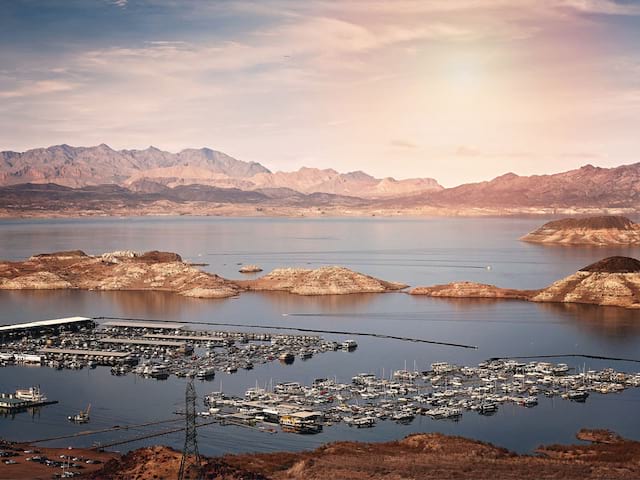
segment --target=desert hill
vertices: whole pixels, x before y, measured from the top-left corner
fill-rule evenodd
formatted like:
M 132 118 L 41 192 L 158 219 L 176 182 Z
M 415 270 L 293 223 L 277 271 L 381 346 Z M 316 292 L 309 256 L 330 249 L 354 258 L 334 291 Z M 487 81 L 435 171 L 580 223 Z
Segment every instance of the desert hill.
M 603 168 L 587 165 L 577 169 L 549 175 L 520 176 L 509 172 L 490 181 L 466 184 L 434 192 L 428 192 L 399 199 L 388 200 L 389 206 L 406 207 L 418 204 L 427 204 L 440 207 L 497 208 L 563 208 L 567 207 L 590 208 L 638 208 L 640 204 L 640 163 L 610 168 Z
M 250 290 L 257 290 L 286 291 L 300 295 L 324 295 L 358 293 L 379 293 L 405 289 L 407 285 L 391 282 L 383 281 L 373 277 L 356 272 L 346 268 L 334 266 L 315 269 L 287 268 L 277 269 L 264 276 L 254 280 L 238 281 L 238 284 Z
M 177 253 L 156 251 L 148 252 L 121 251 L 104 253 L 100 255 L 90 255 L 78 250 L 33 255 L 28 260 L 16 262 L 0 262 L 0 290 L 43 290 L 66 289 L 100 290 L 159 291 L 173 292 L 187 297 L 210 298 L 221 298 L 235 296 L 244 290 L 285 291 L 300 295 L 340 295 L 358 293 L 382 293 L 404 289 L 406 285 L 385 281 L 342 267 L 324 267 L 313 270 L 309 269 L 281 268 L 256 279 L 248 280 L 229 280 L 201 270 L 186 262 Z
M 481 479 L 527 480 L 540 479 L 555 480 L 636 479 L 640 473 L 638 459 L 640 455 L 640 443 L 621 438 L 608 432 L 581 430 L 577 438 L 591 442 L 587 444 L 565 446 L 561 445 L 541 446 L 537 450 L 538 455 L 520 455 L 487 443 L 438 433 L 425 433 L 413 434 L 397 441 L 380 443 L 346 442 L 329 443 L 311 451 L 231 455 L 215 458 L 205 458 L 202 467 L 205 478 L 224 480 L 317 480 L 330 478 L 336 480 L 389 480 L 412 479 L 462 480 Z M 108 478 L 118 480 L 130 479 L 149 480 L 160 478 L 175 478 L 180 464 L 181 453 L 167 447 L 156 446 L 135 450 L 105 464 L 102 470 L 92 474 L 89 478 L 97 479 Z
M 592 245 L 596 246 L 619 245 L 640 245 L 640 226 L 624 216 L 596 216 L 583 218 L 567 218 L 553 221 L 546 223 L 537 229 L 522 237 L 521 240 L 534 243 L 569 245 Z
M 548 287 L 537 290 L 525 290 L 505 289 L 494 286 L 469 282 L 455 282 L 444 285 L 437 285 L 429 287 L 417 287 L 408 292 L 414 295 L 424 295 L 433 297 L 470 298 L 515 299 L 539 302 L 593 304 L 603 306 L 615 306 L 635 309 L 640 307 L 640 261 L 633 258 L 616 256 L 606 258 L 585 267 L 575 273 L 557 281 Z

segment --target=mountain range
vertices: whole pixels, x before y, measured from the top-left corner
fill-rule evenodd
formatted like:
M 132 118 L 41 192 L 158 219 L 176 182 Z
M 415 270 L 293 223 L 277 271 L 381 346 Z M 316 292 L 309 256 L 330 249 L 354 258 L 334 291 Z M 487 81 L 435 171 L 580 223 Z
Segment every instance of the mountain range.
M 303 194 L 322 193 L 373 198 L 397 196 L 443 189 L 433 178 L 398 180 L 391 178 L 377 179 L 361 171 L 341 173 L 331 169 L 302 168 L 295 172 L 273 172 L 258 163 L 238 160 L 224 153 L 206 148 L 196 149 L 186 149 L 174 154 L 151 147 L 144 150 L 115 150 L 104 144 L 93 147 L 76 147 L 61 145 L 30 150 L 22 153 L 8 151 L 0 152 L 0 185 L 10 185 L 28 183 L 52 183 L 75 188 L 104 184 L 114 184 L 126 187 L 135 192 L 140 191 L 148 193 L 150 188 L 160 192 L 163 187 L 198 184 L 222 188 L 235 188 L 247 191 L 262 189 L 287 188 Z
M 258 211 L 287 215 L 298 209 L 320 209 L 331 214 L 454 214 L 573 213 L 614 212 L 635 213 L 640 211 L 640 163 L 607 168 L 589 165 L 557 174 L 524 176 L 509 173 L 487 181 L 445 188 L 432 178 L 397 180 L 390 177 L 379 179 L 361 171 L 340 173 L 332 169 L 302 168 L 294 172 L 273 172 L 259 163 L 241 161 L 221 152 L 205 148 L 184 150 L 174 154 L 151 147 L 144 150 L 115 150 L 103 144 L 95 147 L 74 147 L 62 145 L 19 152 L 0 152 L 0 214 L 9 215 L 16 212 L 71 211 L 106 212 L 124 214 L 133 208 L 152 213 L 175 211 L 178 206 L 181 213 L 245 214 Z M 220 210 L 225 205 L 245 205 L 245 210 Z

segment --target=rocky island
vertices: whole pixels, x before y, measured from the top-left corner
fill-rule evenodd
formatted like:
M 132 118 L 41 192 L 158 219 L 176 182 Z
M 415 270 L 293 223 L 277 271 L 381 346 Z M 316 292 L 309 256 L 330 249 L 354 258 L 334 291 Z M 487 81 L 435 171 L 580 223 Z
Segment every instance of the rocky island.
M 263 271 L 263 269 L 259 266 L 254 264 L 250 264 L 248 265 L 243 265 L 239 270 L 240 273 L 258 273 Z
M 615 306 L 627 308 L 640 308 L 640 261 L 634 258 L 617 256 L 606 258 L 583 268 L 571 275 L 555 282 L 550 286 L 537 290 L 521 290 L 500 288 L 495 286 L 470 282 L 456 282 L 448 284 L 414 288 L 409 293 L 415 295 L 424 295 L 434 297 L 512 299 L 538 302 L 573 303 L 591 304 L 603 306 Z
M 380 280 L 342 267 L 325 267 L 313 270 L 289 268 L 277 269 L 265 276 L 250 280 L 230 280 L 201 270 L 186 262 L 176 253 L 153 251 L 144 253 L 129 251 L 110 252 L 99 255 L 90 255 L 78 250 L 35 255 L 21 262 L 0 262 L 0 290 L 42 290 L 65 289 L 155 291 L 173 292 L 187 297 L 210 298 L 222 298 L 234 296 L 245 290 L 284 291 L 301 295 L 336 295 L 358 293 L 380 293 L 404 289 L 407 285 Z
M 462 282 L 455 282 L 447 284 L 424 287 L 417 287 L 408 292 L 413 295 L 425 295 L 435 297 L 462 298 L 483 298 L 506 299 L 529 300 L 536 291 L 530 291 L 500 288 L 493 285 L 464 281 Z
M 232 455 L 215 458 L 204 458 L 202 467 L 205 478 L 224 480 L 317 480 L 329 478 L 336 479 L 435 479 L 439 480 L 493 478 L 520 480 L 546 479 L 553 480 L 637 479 L 640 475 L 640 442 L 624 439 L 608 432 L 582 430 L 577 437 L 594 443 L 578 445 L 554 445 L 537 448 L 536 455 L 520 455 L 484 442 L 436 433 L 421 433 L 408 436 L 402 440 L 382 443 L 344 442 L 330 443 L 312 451 Z M 101 471 L 91 474 L 89 478 L 98 479 L 107 478 L 120 480 L 129 479 L 150 480 L 158 478 L 176 478 L 182 453 L 167 447 L 156 446 L 136 450 L 106 463 Z
M 237 295 L 241 289 L 237 285 L 219 276 L 202 271 L 182 261 L 181 257 L 175 253 L 154 251 L 143 253 L 128 251 L 113 252 L 93 256 L 78 250 L 35 255 L 23 262 L 0 262 L 0 289 L 10 290 L 35 289 L 131 290 L 167 291 L 190 297 L 213 298 L 223 298 Z
M 324 295 L 362 293 L 380 293 L 401 290 L 408 286 L 404 284 L 384 281 L 343 267 L 332 266 L 315 269 L 287 268 L 277 269 L 266 275 L 255 280 L 237 281 L 237 284 L 250 290 L 269 291 L 285 291 L 300 295 Z
M 626 245 L 640 245 L 640 225 L 623 216 L 595 216 L 582 218 L 569 218 L 551 221 L 522 237 L 521 240 L 526 242 L 546 244 L 571 245 L 611 246 Z

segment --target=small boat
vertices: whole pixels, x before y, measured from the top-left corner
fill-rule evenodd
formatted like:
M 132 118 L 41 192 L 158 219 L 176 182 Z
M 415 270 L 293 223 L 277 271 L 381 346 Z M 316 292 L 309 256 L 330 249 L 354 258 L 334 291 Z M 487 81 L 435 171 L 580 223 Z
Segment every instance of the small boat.
M 342 341 L 341 348 L 344 350 L 348 351 L 352 351 L 356 349 L 357 347 L 357 343 L 353 340 L 350 339 L 343 342 Z
M 582 402 L 586 401 L 586 400 L 589 395 L 589 393 L 583 390 L 572 390 L 568 392 L 567 391 L 566 397 L 570 400 L 578 402 Z
M 496 412 L 498 408 L 497 404 L 493 402 L 483 402 L 478 408 L 479 413 L 484 415 L 488 415 L 492 414 Z
M 283 352 L 278 357 L 280 361 L 286 364 L 290 364 L 294 362 L 295 358 L 295 357 L 292 353 L 288 352 Z
M 88 423 L 90 419 L 89 414 L 91 406 L 90 403 L 85 411 L 81 411 L 77 414 L 72 416 L 68 416 L 68 420 L 75 423 Z
M 197 371 L 196 376 L 197 378 L 202 379 L 211 379 L 215 377 L 215 369 L 211 367 L 207 368 L 203 368 Z

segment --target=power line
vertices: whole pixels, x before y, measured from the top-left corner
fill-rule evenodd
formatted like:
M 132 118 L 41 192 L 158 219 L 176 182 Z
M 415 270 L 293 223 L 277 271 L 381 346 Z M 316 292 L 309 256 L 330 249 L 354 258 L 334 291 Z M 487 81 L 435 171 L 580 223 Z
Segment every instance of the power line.
M 199 480 L 203 479 L 201 464 L 201 460 L 198 449 L 196 425 L 196 392 L 192 378 L 186 385 L 185 406 L 185 417 L 186 421 L 185 434 L 185 441 L 178 476 L 178 480 L 184 480 L 190 471 L 195 470 L 196 474 L 195 478 Z

